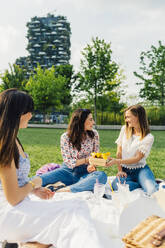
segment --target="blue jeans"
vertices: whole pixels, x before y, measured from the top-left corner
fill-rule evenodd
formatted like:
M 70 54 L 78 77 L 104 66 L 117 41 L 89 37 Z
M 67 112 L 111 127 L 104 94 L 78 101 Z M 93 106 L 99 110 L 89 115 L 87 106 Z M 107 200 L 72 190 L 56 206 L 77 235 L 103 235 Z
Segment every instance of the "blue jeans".
M 122 170 L 127 173 L 127 177 L 120 177 L 120 182 L 123 184 L 125 181 L 129 186 L 130 191 L 134 190 L 138 188 L 142 188 L 148 195 L 150 195 L 159 189 L 159 185 L 156 183 L 155 178 L 151 170 L 148 165 L 144 165 L 146 166 L 144 168 L 130 169 L 122 167 Z M 117 184 L 119 182 L 117 176 L 112 183 L 112 186 L 114 190 L 116 190 L 118 189 Z
M 49 184 L 53 184 L 59 181 L 60 181 L 66 185 L 66 186 L 70 186 L 70 191 L 76 193 L 76 192 L 89 191 L 93 191 L 95 182 L 97 179 L 99 183 L 105 184 L 107 180 L 107 175 L 102 171 L 97 171 L 90 173 L 86 172 L 88 171 L 82 167 L 80 167 L 84 169 L 76 170 L 76 171 L 67 167 L 67 165 L 63 163 L 61 167 L 62 168 L 59 168 L 50 172 L 43 174 L 40 176 L 42 179 L 42 186 L 45 186 Z

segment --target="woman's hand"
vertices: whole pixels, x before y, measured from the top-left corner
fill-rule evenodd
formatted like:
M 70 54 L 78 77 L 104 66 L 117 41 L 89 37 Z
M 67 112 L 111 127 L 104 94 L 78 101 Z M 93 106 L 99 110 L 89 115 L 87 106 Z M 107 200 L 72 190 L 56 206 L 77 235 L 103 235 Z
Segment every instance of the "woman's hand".
M 120 171 L 117 173 L 117 177 L 127 177 L 127 173 L 122 171 Z
M 106 163 L 106 167 L 109 167 L 116 164 L 116 165 L 120 165 L 120 159 L 117 159 L 109 157 Z
M 88 165 L 87 170 L 90 174 L 91 173 L 95 171 L 96 171 L 96 167 L 93 165 Z
M 85 160 L 85 164 L 89 164 L 89 158 L 91 157 L 86 157 Z
M 42 199 L 46 199 L 44 200 L 48 199 L 51 199 L 54 195 L 55 192 L 53 192 L 49 189 L 44 187 L 40 187 L 40 188 L 33 189 L 32 193 L 36 195 L 38 197 Z
M 37 176 L 35 177 L 30 181 L 33 182 L 35 184 L 35 188 L 40 188 L 42 185 L 42 181 L 41 177 Z

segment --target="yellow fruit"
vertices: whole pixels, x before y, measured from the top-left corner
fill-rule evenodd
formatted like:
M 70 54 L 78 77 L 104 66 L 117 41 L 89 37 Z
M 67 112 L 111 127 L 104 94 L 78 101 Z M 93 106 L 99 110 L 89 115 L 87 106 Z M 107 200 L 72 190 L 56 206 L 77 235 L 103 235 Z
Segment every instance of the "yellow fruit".
M 105 154 L 103 154 L 102 157 L 103 159 L 107 160 L 108 156 Z
M 102 158 L 106 160 L 108 159 L 108 156 L 110 156 L 110 152 L 104 153 L 97 153 L 93 152 L 92 154 L 91 152 L 91 156 L 94 158 Z
M 107 160 L 110 155 L 110 152 L 106 152 L 108 153 L 102 153 L 102 158 L 106 160 Z
M 97 157 L 97 158 L 101 158 L 101 153 L 96 153 Z

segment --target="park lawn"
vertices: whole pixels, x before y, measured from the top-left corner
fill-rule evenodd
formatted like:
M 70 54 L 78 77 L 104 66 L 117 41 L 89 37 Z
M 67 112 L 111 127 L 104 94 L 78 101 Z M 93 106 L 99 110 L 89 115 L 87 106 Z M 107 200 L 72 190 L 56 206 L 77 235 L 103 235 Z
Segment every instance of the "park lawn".
M 62 164 L 62 158 L 60 150 L 60 138 L 61 134 L 66 130 L 62 129 L 30 128 L 26 129 L 21 129 L 19 132 L 19 137 L 21 141 L 26 152 L 29 154 L 31 163 L 31 171 L 30 176 L 35 175 L 35 171 L 44 164 L 52 162 Z M 165 178 L 165 131 L 152 131 L 153 136 L 154 134 L 155 140 L 151 152 L 147 160 L 147 162 L 154 173 L 156 177 Z M 116 150 L 116 146 L 115 141 L 117 138 L 120 130 L 99 130 L 100 140 L 100 152 L 110 152 L 111 156 L 115 156 Z M 99 168 L 99 170 L 103 170 L 109 175 L 115 175 L 118 167 L 114 166 L 110 168 Z

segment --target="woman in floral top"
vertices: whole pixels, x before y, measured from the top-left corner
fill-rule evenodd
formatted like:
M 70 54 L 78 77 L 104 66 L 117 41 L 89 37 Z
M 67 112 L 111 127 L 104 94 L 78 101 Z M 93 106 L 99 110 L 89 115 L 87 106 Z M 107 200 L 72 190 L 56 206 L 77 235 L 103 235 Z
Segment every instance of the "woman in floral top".
M 105 184 L 107 180 L 106 174 L 102 171 L 97 171 L 94 165 L 89 164 L 89 157 L 92 152 L 99 152 L 99 136 L 97 131 L 93 129 L 94 122 L 91 111 L 87 109 L 77 109 L 73 114 L 69 124 L 67 132 L 61 136 L 61 150 L 64 162 L 60 168 L 48 173 L 42 175 L 43 182 L 43 186 L 61 181 L 63 183 L 67 186 L 58 190 L 59 191 L 72 192 L 93 191 L 94 185 L 97 179 L 101 183 Z

